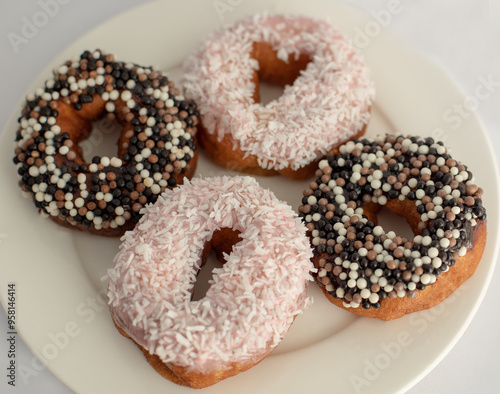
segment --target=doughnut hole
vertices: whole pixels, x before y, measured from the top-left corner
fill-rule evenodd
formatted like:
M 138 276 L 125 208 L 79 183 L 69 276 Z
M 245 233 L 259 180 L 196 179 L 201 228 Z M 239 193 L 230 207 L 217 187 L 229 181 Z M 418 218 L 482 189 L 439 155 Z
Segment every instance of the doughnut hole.
M 91 130 L 87 138 L 79 142 L 79 147 L 81 148 L 83 157 L 85 162 L 90 163 L 94 156 L 105 157 L 110 157 L 117 156 L 117 140 L 122 131 L 123 127 L 116 119 L 111 119 L 106 116 L 91 122 Z
M 381 225 L 385 232 L 394 231 L 398 236 L 412 240 L 415 235 L 421 234 L 421 231 L 418 226 L 420 221 L 420 217 L 413 202 L 409 200 L 399 201 L 401 200 L 390 200 L 384 205 L 373 203 L 363 205 L 363 213 L 372 221 L 377 225 Z
M 285 85 L 292 85 L 296 78 L 300 76 L 300 71 L 305 69 L 311 58 L 304 54 L 300 54 L 297 59 L 293 54 L 289 55 L 288 63 L 278 58 L 277 53 L 270 44 L 259 42 L 254 42 L 251 57 L 259 62 L 259 69 L 254 73 L 253 80 L 255 87 L 253 99 L 256 103 L 260 103 L 264 105 L 280 97 L 283 93 Z
M 133 135 L 133 127 L 125 118 L 127 112 L 125 103 L 120 99 L 114 102 L 115 108 L 115 112 L 107 112 L 105 107 L 106 103 L 99 95 L 95 94 L 92 102 L 83 104 L 81 110 L 76 110 L 73 105 L 59 101 L 57 107 L 58 115 L 56 123 L 61 129 L 61 133 L 68 133 L 72 146 L 68 147 L 73 154 L 69 156 L 56 155 L 55 159 L 57 164 L 67 164 L 68 161 L 80 164 L 89 164 L 93 156 L 98 155 L 96 151 L 89 147 L 89 143 L 83 145 L 83 141 L 88 140 L 93 135 L 92 131 L 95 129 L 94 124 L 99 124 L 96 128 L 100 128 L 101 120 L 107 118 L 109 126 L 112 131 L 113 135 L 115 135 L 114 131 L 121 127 L 120 135 L 118 139 L 117 157 L 122 158 L 123 154 L 127 151 L 130 137 Z M 90 143 L 90 145 L 101 145 L 96 137 L 97 144 Z M 101 128 L 100 133 L 106 134 Z
M 230 254 L 234 245 L 240 241 L 239 235 L 239 231 L 228 228 L 223 228 L 214 233 L 211 240 L 205 245 L 202 256 L 202 264 L 200 269 L 198 272 L 197 280 L 194 286 L 191 301 L 197 301 L 205 297 L 206 293 L 210 286 L 210 281 L 212 278 L 214 268 L 221 268 L 225 261 L 224 258 L 224 253 Z

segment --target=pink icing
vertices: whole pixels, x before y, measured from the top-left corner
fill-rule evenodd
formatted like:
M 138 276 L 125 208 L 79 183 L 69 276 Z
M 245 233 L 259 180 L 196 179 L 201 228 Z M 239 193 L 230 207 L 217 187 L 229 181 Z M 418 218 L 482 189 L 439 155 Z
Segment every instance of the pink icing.
M 202 373 L 223 369 L 231 362 L 249 363 L 257 361 L 280 342 L 294 319 L 311 301 L 306 294 L 308 281 L 312 279 L 311 247 L 305 235 L 305 227 L 291 207 L 278 200 L 273 193 L 260 187 L 252 177 L 216 177 L 189 181 L 174 190 L 167 190 L 154 205 L 149 205 L 136 228 L 123 236 L 119 252 L 114 259 L 114 267 L 109 270 L 109 302 L 114 321 L 139 344 L 168 363 Z M 205 243 L 211 239 L 213 232 L 221 228 L 230 228 L 241 231 L 242 240 L 235 245 L 222 268 L 214 269 L 212 283 L 204 298 L 191 302 L 191 296 Z
M 195 100 L 198 104 L 204 126 L 209 133 L 216 133 L 220 141 L 226 133 L 238 141 L 242 150 L 258 158 L 259 165 L 263 168 L 278 170 L 290 166 L 293 171 L 301 168 L 327 153 L 333 146 L 354 136 L 369 120 L 374 91 L 367 68 L 361 56 L 341 33 L 325 21 L 302 16 L 255 15 L 232 24 L 213 33 L 186 61 L 184 83 L 186 96 Z M 312 59 L 292 85 L 286 86 L 283 96 L 264 105 L 253 102 L 254 84 L 251 77 L 260 64 L 249 56 L 254 42 L 267 42 L 276 50 L 280 59 L 287 61 L 289 54 L 306 54 Z

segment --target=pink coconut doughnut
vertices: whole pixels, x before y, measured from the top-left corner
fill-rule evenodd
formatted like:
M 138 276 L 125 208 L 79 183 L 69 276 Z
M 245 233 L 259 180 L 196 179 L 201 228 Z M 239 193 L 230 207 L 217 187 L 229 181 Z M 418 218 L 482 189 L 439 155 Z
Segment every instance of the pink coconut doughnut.
M 186 97 L 195 99 L 199 106 L 203 130 L 210 140 L 204 146 L 230 141 L 232 148 L 242 160 L 251 156 L 264 172 L 281 172 L 286 169 L 296 172 L 322 157 L 331 149 L 363 133 L 369 119 L 374 92 L 367 68 L 361 56 L 341 33 L 326 21 L 305 16 L 285 15 L 255 15 L 227 26 L 213 33 L 186 61 L 184 83 Z M 306 69 L 292 71 L 293 78 L 281 97 L 264 105 L 255 100 L 258 95 L 258 78 L 267 79 L 273 82 L 280 83 L 287 80 L 280 77 L 286 72 L 272 69 L 268 62 L 274 63 L 285 70 L 293 61 Z M 213 157 L 221 153 L 208 147 L 209 152 Z M 238 170 L 257 172 L 234 165 Z M 220 164 L 223 159 L 212 157 Z M 305 57 L 308 61 L 300 61 Z
M 280 343 L 295 318 L 310 302 L 306 292 L 313 268 L 311 247 L 305 235 L 305 227 L 291 207 L 278 200 L 272 192 L 264 189 L 251 177 L 217 177 L 187 181 L 183 186 L 165 192 L 154 205 L 150 205 L 134 230 L 126 233 L 109 275 L 109 300 L 112 316 L 119 330 L 138 344 L 147 353 L 155 356 L 148 359 L 166 378 L 191 387 L 204 387 L 249 368 L 258 362 Z M 193 288 L 201 265 L 205 246 L 220 229 L 231 229 L 239 233 L 239 242 L 234 245 L 222 268 L 214 270 L 212 282 L 204 298 L 197 301 L 191 301 Z

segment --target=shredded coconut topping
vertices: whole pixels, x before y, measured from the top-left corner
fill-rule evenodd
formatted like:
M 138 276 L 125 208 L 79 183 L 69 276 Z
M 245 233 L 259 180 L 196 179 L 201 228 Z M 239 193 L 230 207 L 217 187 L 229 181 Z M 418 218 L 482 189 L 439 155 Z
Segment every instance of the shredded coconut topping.
M 312 251 L 302 223 L 290 206 L 278 200 L 272 192 L 264 189 L 251 177 L 218 177 L 185 181 L 184 185 L 161 195 L 156 203 L 147 207 L 144 215 L 134 230 L 126 233 L 112 269 L 108 272 L 110 280 L 108 295 L 114 321 L 132 338 L 151 353 L 159 356 L 162 361 L 203 373 L 224 369 L 226 365 L 235 362 L 244 364 L 257 361 L 280 342 L 294 319 L 311 301 L 306 294 L 308 281 L 315 270 L 311 263 Z M 190 301 L 201 262 L 202 251 L 214 232 L 222 228 L 231 228 L 240 232 L 241 241 L 234 246 L 222 268 L 214 269 L 210 287 L 205 297 L 197 301 Z
M 335 145 L 356 135 L 369 120 L 374 91 L 367 68 L 361 56 L 343 35 L 326 21 L 300 16 L 256 15 L 237 22 L 213 33 L 186 61 L 184 83 L 186 96 L 195 99 L 199 105 L 203 125 L 210 134 L 216 133 L 219 141 L 228 133 L 248 155 L 255 155 L 261 168 L 279 170 L 290 167 L 293 171 L 305 166 L 325 154 Z M 308 55 L 312 59 L 292 85 L 287 85 L 281 97 L 266 104 L 255 103 L 252 97 L 255 89 L 252 77 L 260 65 L 251 56 L 253 42 L 264 42 L 271 45 L 281 60 L 287 62 L 290 54 L 297 57 L 301 54 Z

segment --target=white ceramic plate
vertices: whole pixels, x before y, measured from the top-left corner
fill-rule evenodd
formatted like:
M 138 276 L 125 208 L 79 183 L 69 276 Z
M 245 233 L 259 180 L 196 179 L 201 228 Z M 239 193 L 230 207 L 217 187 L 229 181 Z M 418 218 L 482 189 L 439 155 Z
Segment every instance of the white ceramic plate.
M 322 17 L 327 16 L 362 48 L 376 85 L 377 95 L 368 134 L 388 132 L 412 133 L 441 139 L 453 149 L 454 156 L 469 165 L 485 192 L 484 203 L 488 211 L 488 242 L 480 265 L 475 275 L 442 304 L 428 311 L 416 313 L 393 322 L 383 322 L 358 317 L 332 306 L 313 284 L 310 289 L 316 303 L 298 317 L 284 341 L 269 357 L 251 370 L 204 390 L 208 393 L 341 392 L 393 392 L 407 390 L 435 366 L 458 340 L 479 306 L 493 272 L 498 236 L 498 176 L 485 131 L 475 115 L 462 120 L 455 129 L 445 118 L 446 111 L 464 100 L 464 95 L 443 70 L 383 31 L 354 9 L 325 0 L 263 1 L 157 2 L 143 5 L 116 17 L 94 29 L 62 52 L 34 82 L 30 91 L 43 83 L 52 68 L 85 49 L 101 48 L 116 54 L 121 59 L 154 66 L 168 72 L 174 81 L 179 81 L 181 74 L 180 63 L 206 34 L 221 23 L 263 10 L 270 12 L 298 12 Z M 0 233 L 4 234 L 0 260 L 1 288 L 5 289 L 7 283 L 15 282 L 17 289 L 18 331 L 27 345 L 63 383 L 78 393 L 114 392 L 118 393 L 147 392 L 186 393 L 191 391 L 164 380 L 150 367 L 137 347 L 118 333 L 112 323 L 106 304 L 104 277 L 120 242 L 64 229 L 40 217 L 29 199 L 22 199 L 12 158 L 12 144 L 18 113 L 14 113 L 3 133 L 0 158 L 0 218 Z M 276 178 L 258 178 L 259 182 L 296 208 L 299 204 L 305 183 Z M 213 165 L 202 154 L 196 175 L 210 176 L 228 173 Z M 359 31 L 369 31 L 372 36 L 361 37 Z M 6 294 L 1 291 L 2 303 Z

